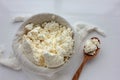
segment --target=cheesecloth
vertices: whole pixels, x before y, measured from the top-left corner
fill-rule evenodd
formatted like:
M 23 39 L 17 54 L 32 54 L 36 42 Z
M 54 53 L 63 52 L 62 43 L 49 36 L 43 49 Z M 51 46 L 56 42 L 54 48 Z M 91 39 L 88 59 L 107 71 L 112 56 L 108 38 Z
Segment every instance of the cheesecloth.
M 14 54 L 14 59 L 10 58 L 12 59 L 12 62 L 10 62 L 8 61 L 10 60 L 5 61 L 4 59 L 2 63 L 0 60 L 0 63 L 6 66 L 15 69 L 13 70 L 17 70 L 21 68 L 20 67 L 21 66 L 22 70 L 32 78 L 29 79 L 40 80 L 41 77 L 41 80 L 47 80 L 47 79 L 49 80 L 53 80 L 53 77 L 51 76 L 55 75 L 56 72 L 60 72 L 59 71 L 68 69 L 68 67 L 71 68 L 72 71 L 71 72 L 78 68 L 78 67 L 80 63 L 81 62 L 77 62 L 82 60 L 82 56 L 80 55 L 83 55 L 79 53 L 81 44 L 84 39 L 90 32 L 95 31 L 99 33 L 104 36 L 105 35 L 103 31 L 97 27 L 93 25 L 85 23 L 86 22 L 77 22 L 75 25 L 71 26 L 66 20 L 59 16 L 54 14 L 46 13 L 42 13 L 44 14 L 38 14 L 34 16 L 33 16 L 23 23 L 18 30 L 14 38 L 12 46 Z M 22 37 L 25 32 L 24 26 L 32 22 L 32 23 L 37 24 L 41 24 L 43 22 L 48 21 L 52 21 L 50 20 L 54 20 L 60 23 L 61 24 L 66 26 L 72 28 L 72 29 L 74 33 L 74 37 L 73 37 L 75 41 L 74 45 L 73 54 L 69 60 L 68 62 L 67 62 L 63 65 L 57 68 L 53 68 L 51 69 L 38 66 L 33 63 L 24 55 L 22 50 L 21 43 Z M 17 65 L 15 67 L 15 64 L 11 64 L 13 62 L 15 62 L 18 64 L 21 65 L 19 66 Z M 75 62 L 75 60 L 77 65 L 73 65 L 74 61 Z M 7 63 L 5 62 L 9 62 L 9 64 L 10 65 L 6 64 Z M 43 76 L 43 79 L 42 78 L 41 76 Z M 17 62 L 15 61 L 19 61 Z

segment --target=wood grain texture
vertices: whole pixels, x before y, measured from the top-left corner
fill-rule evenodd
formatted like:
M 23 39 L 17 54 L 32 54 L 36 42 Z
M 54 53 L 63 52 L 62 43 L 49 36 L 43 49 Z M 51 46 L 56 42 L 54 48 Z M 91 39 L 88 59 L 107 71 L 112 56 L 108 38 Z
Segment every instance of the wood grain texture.
M 82 63 L 76 72 L 72 79 L 73 80 L 78 80 L 83 68 L 86 63 L 89 59 L 89 57 L 85 55 Z
M 95 57 L 97 54 L 98 53 L 99 53 L 100 48 L 99 48 L 95 51 L 97 52 L 93 55 L 88 55 L 84 53 L 84 58 L 80 66 L 74 75 L 72 79 L 73 80 L 79 80 L 79 77 L 81 73 L 84 66 L 87 62 L 88 61 Z

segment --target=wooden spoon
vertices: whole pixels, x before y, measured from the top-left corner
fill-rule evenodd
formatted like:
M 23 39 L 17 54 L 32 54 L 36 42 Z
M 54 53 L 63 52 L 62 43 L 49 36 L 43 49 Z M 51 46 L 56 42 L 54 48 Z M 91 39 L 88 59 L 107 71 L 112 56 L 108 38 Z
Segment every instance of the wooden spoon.
M 72 79 L 73 80 L 78 80 L 84 66 L 87 62 L 88 61 L 94 58 L 99 52 L 100 48 L 97 47 L 97 48 L 94 55 L 90 55 L 86 54 L 84 50 L 83 49 L 84 54 L 84 58 L 82 63 L 76 72 Z M 100 41 L 97 37 L 93 37 L 90 39 L 98 39 L 98 40 L 100 44 Z

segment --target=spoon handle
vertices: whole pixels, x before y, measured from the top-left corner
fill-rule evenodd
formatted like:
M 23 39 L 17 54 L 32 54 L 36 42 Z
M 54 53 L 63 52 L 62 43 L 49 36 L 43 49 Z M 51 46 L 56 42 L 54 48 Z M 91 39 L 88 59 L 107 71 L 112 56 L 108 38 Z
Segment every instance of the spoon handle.
M 78 80 L 81 73 L 84 66 L 88 60 L 88 57 L 86 56 L 85 55 L 82 63 L 76 72 L 72 79 L 73 80 Z

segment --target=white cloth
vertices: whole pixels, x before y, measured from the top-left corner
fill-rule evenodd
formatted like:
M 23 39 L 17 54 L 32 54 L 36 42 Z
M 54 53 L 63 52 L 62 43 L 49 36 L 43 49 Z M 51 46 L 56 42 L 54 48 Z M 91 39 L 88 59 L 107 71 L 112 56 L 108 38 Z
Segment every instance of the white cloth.
M 87 35 L 91 32 L 97 31 L 96 32 L 100 33 L 100 35 L 105 35 L 103 31 L 97 27 L 83 22 L 79 22 L 74 25 L 73 26 L 75 30 L 74 31 L 75 46 L 74 47 L 75 51 L 74 49 L 74 55 L 73 53 L 72 57 L 69 62 L 65 64 L 59 68 L 55 69 L 50 69 L 39 67 L 36 66 L 27 59 L 26 58 L 24 55 L 22 55 L 20 43 L 16 41 L 19 40 L 20 34 L 22 34 L 22 29 L 23 31 L 22 26 L 17 33 L 17 35 L 14 40 L 13 42 L 13 46 L 14 52 L 15 53 L 14 57 L 6 59 L 2 59 L 1 57 L 0 61 L 0 65 L 1 64 L 15 70 L 20 70 L 21 68 L 22 66 L 22 68 L 29 76 L 29 77 L 33 78 L 33 76 L 31 77 L 30 75 L 39 75 L 34 78 L 36 78 L 36 80 L 40 78 L 38 76 L 43 76 L 43 77 L 43 80 L 44 79 L 46 80 L 46 77 L 44 77 L 44 75 L 45 76 L 49 77 L 49 80 L 55 78 L 56 77 L 52 75 L 56 75 L 55 73 L 60 71 L 61 70 L 67 69 L 67 67 L 71 67 L 72 69 L 72 66 L 74 70 L 75 69 L 79 66 L 79 62 L 77 61 L 81 61 L 82 57 L 81 59 L 79 52 L 79 49 L 82 43 L 82 42 Z M 72 61 L 73 62 L 74 61 L 78 62 L 78 65 L 73 65 Z M 19 63 L 17 62 L 18 59 Z M 17 57 L 17 60 L 16 59 Z

